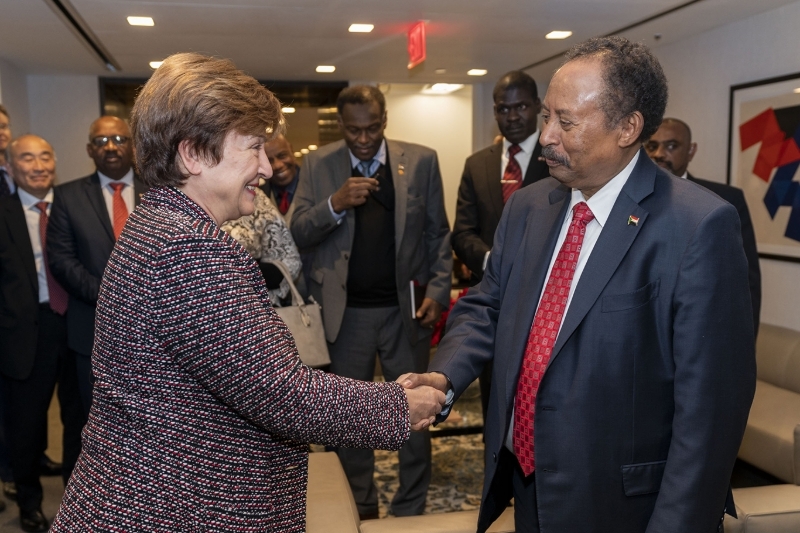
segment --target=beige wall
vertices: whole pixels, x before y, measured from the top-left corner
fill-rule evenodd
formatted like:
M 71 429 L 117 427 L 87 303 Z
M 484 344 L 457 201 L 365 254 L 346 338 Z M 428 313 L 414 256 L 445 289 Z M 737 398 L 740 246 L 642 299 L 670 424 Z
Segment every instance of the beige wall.
M 670 101 L 667 114 L 687 120 L 693 131 L 693 138 L 698 144 L 698 152 L 689 168 L 693 174 L 714 181 L 725 182 L 728 151 L 728 124 L 730 86 L 782 75 L 800 72 L 800 56 L 798 52 L 797 22 L 800 18 L 800 1 L 696 36 L 683 42 L 656 48 L 655 52 L 661 61 L 670 84 Z M 800 263 L 761 259 L 763 297 L 761 321 L 767 323 L 800 330 Z
M 94 164 L 88 156 L 85 147 L 88 141 L 88 130 L 91 122 L 100 116 L 98 80 L 96 76 L 76 75 L 28 75 L 27 80 L 28 93 L 30 104 L 30 122 L 31 132 L 44 137 L 53 145 L 57 155 L 57 183 L 62 183 L 83 177 L 94 171 Z
M 420 92 L 423 86 L 414 84 L 391 84 L 386 91 L 388 118 L 386 136 L 391 139 L 411 142 L 429 147 L 437 151 L 444 186 L 445 204 L 451 228 L 454 220 L 458 188 L 465 160 L 472 152 L 473 94 L 471 86 L 466 86 L 462 89 L 448 95 L 425 95 Z

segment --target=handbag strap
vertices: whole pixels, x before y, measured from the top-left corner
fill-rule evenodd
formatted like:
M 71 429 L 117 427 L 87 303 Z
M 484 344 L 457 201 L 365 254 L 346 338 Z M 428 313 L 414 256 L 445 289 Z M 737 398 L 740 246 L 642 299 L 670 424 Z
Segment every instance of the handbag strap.
M 293 281 L 289 271 L 283 262 L 274 260 L 265 260 L 264 263 L 274 264 L 281 272 L 289 285 L 292 296 L 292 305 L 300 307 L 305 305 L 305 302 Z

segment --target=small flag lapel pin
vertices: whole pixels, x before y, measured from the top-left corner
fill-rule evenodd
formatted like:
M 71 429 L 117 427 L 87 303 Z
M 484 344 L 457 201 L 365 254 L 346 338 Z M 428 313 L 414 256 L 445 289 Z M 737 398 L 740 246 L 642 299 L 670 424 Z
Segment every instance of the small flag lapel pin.
M 639 221 L 639 217 L 638 217 L 634 215 L 630 215 L 628 219 L 627 224 L 628 225 L 638 226 Z
M 398 166 L 398 171 L 399 175 L 403 175 L 404 173 L 404 165 L 400 164 Z

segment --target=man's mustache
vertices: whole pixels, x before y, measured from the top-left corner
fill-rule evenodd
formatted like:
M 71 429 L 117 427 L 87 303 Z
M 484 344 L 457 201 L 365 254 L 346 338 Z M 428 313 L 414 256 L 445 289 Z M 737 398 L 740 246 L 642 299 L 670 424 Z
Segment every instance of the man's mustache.
M 559 154 L 553 147 L 548 145 L 542 148 L 542 157 L 549 160 L 554 161 L 563 166 L 567 168 L 570 168 L 569 160 L 566 155 Z

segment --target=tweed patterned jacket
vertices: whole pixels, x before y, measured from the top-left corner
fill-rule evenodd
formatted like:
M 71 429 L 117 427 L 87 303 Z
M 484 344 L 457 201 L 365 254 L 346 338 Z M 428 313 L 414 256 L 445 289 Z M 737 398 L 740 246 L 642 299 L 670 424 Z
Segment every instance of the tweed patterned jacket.
M 83 432 L 83 448 L 51 532 L 299 532 L 305 529 L 308 442 L 354 447 L 398 449 L 409 437 L 408 404 L 399 384 L 358 382 L 311 369 L 300 363 L 291 334 L 271 307 L 260 270 L 245 249 L 218 227 L 200 207 L 175 188 L 151 189 L 130 217 L 110 259 L 100 289 L 93 356 L 94 398 L 89 421 Z

